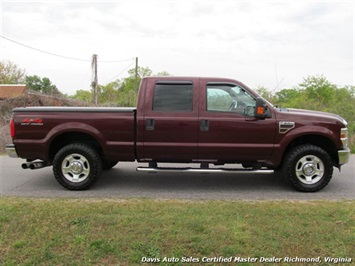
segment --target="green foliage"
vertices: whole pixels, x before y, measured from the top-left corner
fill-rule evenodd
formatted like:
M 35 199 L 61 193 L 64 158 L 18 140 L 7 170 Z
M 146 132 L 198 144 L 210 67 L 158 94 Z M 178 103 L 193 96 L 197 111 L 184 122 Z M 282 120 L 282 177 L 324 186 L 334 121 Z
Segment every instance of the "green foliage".
M 21 69 L 15 64 L 9 61 L 1 61 L 0 64 L 0 84 L 23 84 L 25 81 L 25 70 Z
M 305 78 L 303 82 L 299 84 L 300 88 L 304 89 L 306 96 L 311 99 L 317 99 L 319 104 L 320 108 L 325 109 L 329 107 L 333 104 L 334 94 L 335 96 L 335 90 L 337 89 L 336 85 L 332 84 L 322 75 L 317 75 L 319 76 L 309 76 Z
M 171 76 L 168 72 L 164 71 L 157 73 L 156 76 Z
M 117 102 L 118 98 L 118 92 L 120 87 L 120 83 L 119 80 L 116 80 L 116 81 L 109 83 L 106 85 L 105 86 L 101 85 L 98 86 L 98 102 L 105 105 L 105 104 L 109 104 Z
M 273 93 L 266 88 L 267 87 L 259 86 L 256 90 L 259 95 L 261 96 L 266 100 L 270 102 L 274 102 L 274 97 Z
M 152 70 L 148 67 L 138 67 L 137 72 L 139 78 L 142 79 L 143 77 L 152 76 L 153 74 Z M 128 70 L 128 75 L 129 73 L 130 77 L 135 77 L 135 68 Z
M 89 103 L 92 102 L 93 98 L 93 96 L 92 92 L 85 90 L 77 90 L 75 95 L 71 96 L 72 99 L 74 99 L 82 101 Z
M 300 105 L 301 100 L 296 100 L 299 99 L 302 93 L 299 90 L 295 89 L 284 89 L 279 92 L 276 93 L 275 98 L 275 103 L 280 106 L 285 106 L 285 105 L 289 107 L 295 108 Z
M 35 75 L 31 76 L 26 76 L 25 80 L 26 84 L 27 87 L 32 90 L 37 91 L 44 94 L 60 95 L 61 94 L 56 86 L 57 85 L 52 84 L 52 82 L 47 77 L 41 78 L 39 76 Z

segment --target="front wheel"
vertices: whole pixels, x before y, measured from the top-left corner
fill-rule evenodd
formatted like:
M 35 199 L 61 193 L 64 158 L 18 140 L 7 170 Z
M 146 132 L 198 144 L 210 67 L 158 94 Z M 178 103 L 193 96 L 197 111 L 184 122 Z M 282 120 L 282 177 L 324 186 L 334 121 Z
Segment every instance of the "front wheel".
M 83 190 L 87 189 L 93 185 L 97 181 L 101 174 L 102 170 L 102 163 L 101 159 L 95 149 L 90 146 L 85 144 L 76 143 L 74 144 L 70 144 L 62 148 L 55 156 L 53 162 L 53 172 L 56 179 L 62 186 L 70 190 Z
M 283 166 L 283 172 L 290 184 L 298 190 L 304 192 L 315 192 L 320 190 L 326 186 L 332 178 L 333 170 L 333 163 L 331 158 L 328 153 L 321 148 L 313 145 L 305 144 L 294 148 L 286 155 Z

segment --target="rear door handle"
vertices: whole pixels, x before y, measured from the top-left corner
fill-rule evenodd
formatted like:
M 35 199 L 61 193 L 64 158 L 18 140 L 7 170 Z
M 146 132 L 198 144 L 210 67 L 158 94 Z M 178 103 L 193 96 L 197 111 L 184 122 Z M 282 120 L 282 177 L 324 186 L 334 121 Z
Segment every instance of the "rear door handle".
M 151 131 L 155 129 L 155 120 L 153 119 L 147 119 L 146 122 L 146 130 Z
M 200 120 L 200 130 L 203 131 L 209 131 L 209 120 Z

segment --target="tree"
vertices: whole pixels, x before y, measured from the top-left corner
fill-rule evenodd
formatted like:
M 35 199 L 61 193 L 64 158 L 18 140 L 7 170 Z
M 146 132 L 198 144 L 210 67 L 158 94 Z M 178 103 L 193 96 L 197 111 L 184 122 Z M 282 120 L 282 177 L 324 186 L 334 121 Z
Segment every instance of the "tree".
M 274 99 L 274 96 L 272 92 L 265 87 L 261 86 L 258 86 L 256 90 L 259 95 L 268 101 L 272 103 L 273 103 Z
M 144 77 L 148 76 L 152 76 L 152 70 L 148 67 L 138 67 L 137 74 L 138 72 L 138 76 L 141 80 Z M 128 70 L 128 75 L 129 73 L 130 77 L 135 77 L 135 68 Z
M 278 106 L 296 108 L 315 110 L 331 112 L 338 103 L 335 96 L 338 90 L 337 86 L 328 81 L 323 75 L 318 75 L 314 76 L 309 76 L 303 79 L 303 81 L 296 87 L 292 89 L 284 89 L 276 93 L 276 98 L 275 102 Z
M 284 107 L 300 108 L 300 106 L 302 99 L 302 93 L 299 89 L 295 88 L 293 89 L 284 89 L 276 93 L 275 98 L 275 103 L 277 106 Z
M 1 61 L 0 64 L 0 84 L 21 84 L 25 83 L 25 70 L 21 69 L 15 64 L 9 61 Z
M 135 68 L 131 68 L 133 69 L 128 70 L 129 77 L 123 79 L 118 90 L 118 104 L 121 106 L 135 106 L 136 104 L 137 93 L 138 93 L 135 88 L 136 81 L 135 78 Z M 148 67 L 138 67 L 138 77 L 137 84 L 140 84 L 142 79 L 145 77 L 154 75 L 152 70 Z M 159 72 L 156 76 L 170 76 L 170 74 L 165 71 L 161 71 L 163 72 Z
M 99 94 L 98 97 L 99 103 L 104 104 L 102 103 L 106 103 L 106 105 L 117 105 L 118 101 L 118 97 L 119 93 L 118 91 L 120 87 L 121 83 L 120 80 L 115 80 L 117 81 L 111 82 L 109 83 L 104 86 L 103 85 L 99 85 L 98 90 Z
M 158 72 L 155 76 L 171 76 L 171 74 L 166 71 L 160 71 L 162 72 Z
M 328 108 L 328 111 L 334 113 L 339 114 L 344 118 L 350 123 L 351 123 L 354 129 L 355 129 L 355 96 L 354 91 L 355 93 L 355 87 L 353 86 L 344 86 L 346 87 L 336 89 L 334 92 L 334 97 L 332 101 L 332 105 Z
M 93 98 L 93 93 L 91 91 L 83 90 L 77 90 L 75 95 L 71 96 L 72 99 L 74 99 L 87 102 L 87 103 L 91 103 Z
M 25 80 L 26 84 L 27 87 L 32 90 L 37 91 L 41 93 L 48 94 L 52 94 L 59 95 L 61 94 L 59 90 L 57 88 L 47 77 L 41 78 L 39 76 L 35 75 L 31 76 L 26 76 Z
M 332 105 L 337 87 L 336 85 L 331 83 L 322 75 L 318 75 L 316 76 L 309 76 L 305 78 L 304 78 L 303 82 L 299 84 L 300 88 L 305 90 L 305 91 L 307 95 L 310 99 L 317 100 L 317 105 L 321 108 L 325 109 L 330 107 Z

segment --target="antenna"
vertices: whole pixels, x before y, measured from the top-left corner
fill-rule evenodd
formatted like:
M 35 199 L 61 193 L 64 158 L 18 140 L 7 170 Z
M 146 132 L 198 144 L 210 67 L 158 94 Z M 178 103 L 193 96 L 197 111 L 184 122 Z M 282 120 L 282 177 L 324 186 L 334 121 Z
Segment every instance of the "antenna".
M 277 91 L 281 83 L 283 82 L 284 78 L 282 78 L 279 82 L 278 78 L 277 65 L 275 62 L 275 71 L 276 81 L 276 85 L 273 91 L 272 90 L 272 94 L 276 93 L 274 92 Z

